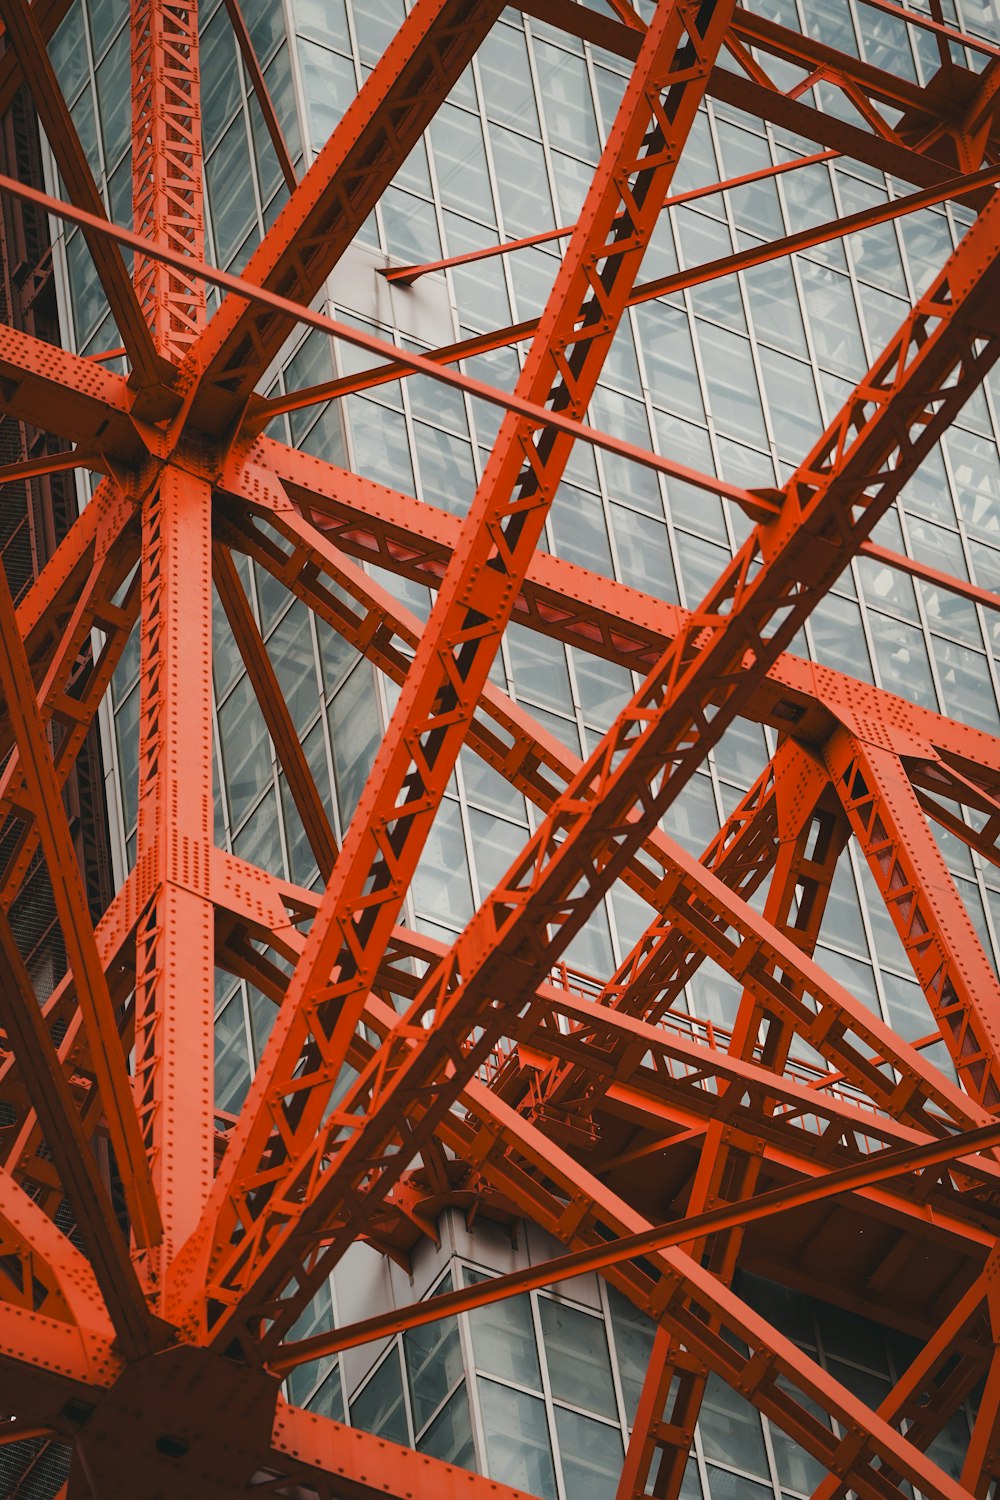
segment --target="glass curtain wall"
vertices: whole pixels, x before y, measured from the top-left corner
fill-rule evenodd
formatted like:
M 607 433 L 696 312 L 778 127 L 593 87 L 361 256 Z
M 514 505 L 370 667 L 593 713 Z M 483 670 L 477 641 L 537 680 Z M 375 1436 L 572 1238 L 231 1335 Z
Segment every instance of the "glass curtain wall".
M 949 204 L 631 309 L 624 320 L 590 410 L 593 424 L 735 484 L 766 487 L 785 480 L 943 262 L 969 216 Z M 610 1496 L 652 1333 L 617 1295 L 595 1281 L 591 1303 L 541 1293 L 398 1339 L 361 1378 L 338 1364 L 296 1375 L 291 1395 L 337 1415 L 369 1428 L 559 1500 Z M 508 9 L 365 226 L 357 245 L 372 267 L 419 263 L 573 223 L 626 83 L 622 60 Z M 852 564 L 795 642 L 795 652 L 997 734 L 1000 616 L 864 558 Z M 676 604 L 695 605 L 746 534 L 747 520 L 717 498 L 578 444 L 545 531 L 553 554 Z M 467 509 L 497 426 L 496 410 L 417 376 L 278 419 L 275 436 L 454 514 Z M 338 837 L 352 814 L 396 691 L 332 631 L 245 559 L 239 572 Z M 304 172 L 396 31 L 405 0 L 242 0 L 244 14 L 297 170 Z M 995 371 L 877 529 L 876 541 L 988 588 L 1000 587 L 1000 376 Z M 239 272 L 288 194 L 222 3 L 201 5 L 208 258 Z M 908 189 L 861 165 L 822 161 L 664 211 L 642 270 L 648 280 L 889 200 Z M 319 875 L 217 600 L 215 703 L 218 843 L 287 879 L 315 885 Z M 462 754 L 407 901 L 407 921 L 450 942 L 532 829 L 532 808 L 469 752 Z M 366 296 L 352 298 L 335 275 L 323 303 L 339 317 L 414 345 L 431 301 L 439 344 L 535 316 L 546 302 L 563 241 L 452 269 L 391 295 L 372 268 Z M 131 222 L 128 0 L 75 0 L 49 49 L 111 215 Z M 930 1030 L 929 1012 L 865 867 L 852 854 L 841 861 L 819 943 L 819 961 L 908 1039 Z M 634 687 L 627 671 L 513 625 L 494 678 L 578 756 L 591 749 Z M 688 1478 L 691 1496 L 809 1492 L 816 1467 L 722 1386 L 711 1385 Z M 754 0 L 750 9 L 924 85 L 939 66 L 935 38 L 854 0 Z M 711 101 L 701 109 L 673 188 L 675 194 L 815 153 L 810 142 Z M 700 853 L 776 747 L 770 731 L 741 720 L 729 731 L 666 819 L 669 833 Z M 764 1285 L 745 1287 L 848 1384 L 875 1402 L 902 1356 L 896 1345 Z M 115 675 L 104 725 L 118 878 L 135 856 L 139 642 L 136 637 Z M 215 1100 L 221 1112 L 239 1109 L 274 1010 L 261 994 L 218 973 Z M 53 224 L 66 342 L 86 354 L 120 344 L 80 233 Z M 648 922 L 648 909 L 619 886 L 574 941 L 566 959 L 579 969 L 606 976 Z M 935 828 L 986 952 L 998 952 L 1000 873 Z M 344 372 L 324 338 L 312 333 L 285 350 L 267 389 L 293 390 Z M 734 1019 L 740 988 L 706 961 L 685 994 L 691 1015 L 724 1027 Z M 945 20 L 990 36 L 999 19 L 990 0 L 945 0 Z M 511 389 L 521 352 L 516 345 L 467 362 L 469 372 Z M 426 590 L 381 573 L 378 580 L 422 616 L 431 604 Z M 440 1266 L 450 1285 L 491 1272 L 473 1261 Z M 332 1287 L 302 1323 L 316 1329 L 337 1315 Z M 822 82 L 810 96 L 821 109 L 844 107 Z M 978 72 L 984 59 L 956 48 L 956 60 Z

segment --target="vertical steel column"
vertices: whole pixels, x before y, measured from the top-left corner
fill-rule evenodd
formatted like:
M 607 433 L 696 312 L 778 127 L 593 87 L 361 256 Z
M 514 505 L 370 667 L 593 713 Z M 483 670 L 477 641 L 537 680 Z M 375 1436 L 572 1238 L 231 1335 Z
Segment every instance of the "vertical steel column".
M 136 932 L 135 1087 L 142 1131 L 161 1205 L 165 1239 L 160 1262 L 147 1267 L 152 1285 L 161 1284 L 168 1259 L 197 1219 L 210 1187 L 213 1167 L 213 915 L 207 888 L 208 851 L 212 837 L 211 590 L 211 491 L 205 481 L 169 465 L 144 501 L 142 557 L 141 695 L 137 862 L 144 899 Z M 131 0 L 131 53 L 133 102 L 133 206 L 136 228 L 152 243 L 200 260 L 205 248 L 197 0 Z M 150 257 L 135 257 L 136 289 L 159 351 L 177 365 L 205 325 L 205 288 L 202 279 Z
M 764 917 L 810 956 L 814 950 L 836 866 L 847 837 L 846 821 L 838 810 L 819 812 L 817 805 L 829 789 L 829 778 L 813 756 L 792 741 L 785 742 L 776 758 L 775 796 L 780 844 L 764 910 Z M 654 1482 L 653 1495 L 677 1500 L 705 1389 L 706 1371 L 678 1348 L 678 1341 L 663 1324 L 658 1329 L 617 1494 L 618 1500 L 642 1500 L 656 1450 L 661 1456 Z M 740 1201 L 756 1192 L 761 1166 L 760 1144 L 734 1130 L 725 1120 L 710 1120 L 685 1213 L 690 1217 L 726 1201 Z M 794 1030 L 786 1018 L 766 1007 L 752 988 L 744 989 L 729 1051 L 744 1061 L 756 1058 L 780 1075 L 784 1070 Z M 744 1233 L 736 1229 L 692 1243 L 687 1249 L 728 1286 L 732 1282 Z M 669 1417 L 663 1412 L 669 1399 Z
M 825 757 L 833 782 L 883 899 L 966 1091 L 993 1112 L 1000 1108 L 1000 985 L 928 824 L 898 754 L 891 748 L 864 740 L 844 729 L 836 731 L 826 747 Z
M 213 826 L 211 655 L 211 492 L 207 483 L 168 465 L 144 512 L 139 789 L 137 881 L 145 897 L 136 933 L 135 1082 L 141 1124 L 164 1219 L 164 1255 L 168 1258 L 193 1228 L 208 1196 L 213 1170 L 213 1041 L 214 939 L 208 875 Z
M 131 0 L 131 48 L 133 116 L 133 210 L 135 230 L 156 245 L 200 260 L 204 258 L 203 178 L 197 0 Z M 205 282 L 194 272 L 189 274 L 150 257 L 136 256 L 134 278 L 140 304 L 159 352 L 177 364 L 205 325 Z

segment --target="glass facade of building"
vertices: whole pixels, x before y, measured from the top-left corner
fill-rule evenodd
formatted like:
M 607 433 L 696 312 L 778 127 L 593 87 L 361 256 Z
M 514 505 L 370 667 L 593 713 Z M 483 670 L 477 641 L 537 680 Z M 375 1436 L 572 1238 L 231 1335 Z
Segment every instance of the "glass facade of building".
M 746 487 L 781 484 L 942 265 L 970 215 L 948 204 L 630 309 L 591 405 L 591 422 L 627 440 Z M 439 345 L 539 314 L 558 266 L 560 240 L 390 287 L 379 269 L 437 259 L 573 223 L 625 86 L 621 59 L 507 10 L 329 283 L 323 305 L 339 317 L 417 348 Z M 614 1290 L 592 1278 L 452 1319 L 296 1373 L 291 1398 L 543 1496 L 587 1500 L 612 1496 L 652 1330 Z M 997 734 L 1000 616 L 867 558 L 851 565 L 795 643 L 795 653 Z M 554 555 L 672 603 L 695 605 L 747 532 L 747 519 L 719 499 L 578 443 L 547 526 L 545 545 Z M 496 409 L 417 376 L 277 419 L 275 434 L 338 465 L 456 514 L 467 509 L 497 426 Z M 244 561 L 240 574 L 337 836 L 351 817 L 396 689 L 267 575 Z M 283 132 L 300 173 L 323 144 L 399 25 L 404 0 L 241 0 Z M 877 542 L 988 588 L 1000 587 L 1000 378 L 994 373 L 878 528 Z M 239 272 L 288 193 L 221 1 L 201 5 L 207 257 Z M 662 216 L 641 276 L 656 278 L 901 195 L 907 188 L 852 162 L 827 160 L 669 208 Z M 320 877 L 218 601 L 215 696 L 218 843 L 301 886 Z M 415 928 L 450 942 L 526 840 L 534 812 L 499 776 L 464 750 L 407 901 L 406 918 Z M 112 217 L 131 222 L 128 0 L 75 0 L 49 49 Z M 932 1029 L 927 1007 L 863 861 L 843 858 L 818 945 L 820 963 L 909 1040 Z M 576 755 L 590 751 L 634 686 L 626 670 L 516 626 L 508 631 L 494 679 Z M 322 1328 L 347 1296 L 353 1315 L 525 1264 L 550 1250 L 535 1229 L 511 1238 L 445 1218 L 441 1248 L 420 1246 L 410 1280 L 366 1250 L 351 1252 L 306 1322 Z M 711 1381 L 686 1482 L 689 1496 L 809 1494 L 818 1467 L 728 1388 Z M 740 1290 L 867 1401 L 876 1404 L 908 1354 L 904 1341 L 761 1282 Z M 922 84 L 940 65 L 934 37 L 853 0 L 754 0 L 753 10 Z M 712 101 L 702 108 L 672 189 L 676 195 L 816 152 L 811 143 Z M 771 731 L 740 720 L 668 815 L 668 832 L 699 854 L 776 748 Z M 103 726 L 116 872 L 122 879 L 135 850 L 139 648 L 137 635 L 116 674 Z M 220 971 L 217 975 L 216 1106 L 238 1110 L 274 1013 L 269 1000 Z M 54 225 L 65 340 L 83 354 L 113 349 L 119 342 L 81 235 Z M 649 910 L 619 884 L 573 943 L 567 961 L 589 973 L 608 975 L 646 925 Z M 943 849 L 987 953 L 1000 953 L 1000 872 L 942 833 Z M 293 392 L 365 361 L 313 332 L 285 351 L 266 388 Z M 734 1021 L 740 986 L 707 961 L 687 991 L 689 1014 L 725 1028 Z M 945 0 L 946 20 L 995 38 L 1000 20 L 990 0 Z M 515 384 L 519 345 L 469 360 L 467 369 L 508 390 Z M 931 1451 L 957 1477 L 966 1436 L 959 1416 Z M 430 608 L 427 591 L 385 573 L 378 579 L 420 616 Z M 843 106 L 821 83 L 811 93 L 820 109 Z M 958 60 L 978 72 L 984 59 L 967 52 Z

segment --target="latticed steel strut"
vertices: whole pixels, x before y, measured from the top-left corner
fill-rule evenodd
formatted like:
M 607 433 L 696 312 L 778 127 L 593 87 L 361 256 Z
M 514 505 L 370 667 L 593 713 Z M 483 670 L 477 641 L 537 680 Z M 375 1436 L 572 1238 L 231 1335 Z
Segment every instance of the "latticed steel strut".
M 0 191 L 80 227 L 124 349 L 126 376 L 9 326 L 0 326 L 0 409 L 62 446 L 0 470 L 5 485 L 79 467 L 100 477 L 93 496 L 21 598 L 0 572 L 0 803 L 5 821 L 0 909 L 0 1408 L 13 1418 L 3 1443 L 29 1435 L 72 1448 L 67 1500 L 135 1492 L 182 1500 L 250 1495 L 516 1499 L 518 1491 L 285 1403 L 279 1382 L 302 1363 L 427 1321 L 419 1306 L 307 1339 L 294 1326 L 335 1265 L 358 1240 L 403 1256 L 448 1200 L 537 1223 L 569 1256 L 453 1295 L 450 1312 L 597 1268 L 658 1325 L 617 1497 L 678 1496 L 707 1378 L 726 1380 L 825 1468 L 819 1497 L 986 1496 L 1000 1477 L 999 981 L 938 846 L 935 828 L 1000 864 L 1000 740 L 789 653 L 796 634 L 859 555 L 991 609 L 987 590 L 875 544 L 871 533 L 1000 356 L 998 50 L 979 41 L 980 72 L 951 61 L 952 27 L 913 16 L 941 45 L 941 71 L 927 89 L 719 0 L 658 0 L 647 25 L 621 0 L 613 18 L 565 0 L 529 0 L 523 11 L 626 59 L 631 76 L 541 317 L 420 355 L 314 310 L 326 283 L 499 18 L 500 0 L 419 0 L 300 181 L 239 1 L 225 3 L 289 196 L 240 277 L 206 264 L 198 16 L 195 0 L 131 0 L 133 228 L 111 224 L 45 46 L 70 7 L 61 0 L 1 0 L 0 105 L 26 87 L 68 200 L 1 178 Z M 975 208 L 975 221 L 782 488 L 747 490 L 586 425 L 603 367 L 629 308 L 951 199 Z M 650 283 L 639 275 L 700 107 L 709 96 L 910 185 L 914 193 Z M 691 611 L 552 557 L 539 543 L 575 444 L 586 442 L 720 497 L 750 519 L 748 539 Z M 263 434 L 273 416 L 417 373 L 494 403 L 503 419 L 464 521 Z M 399 688 L 399 698 L 340 846 L 241 579 L 247 557 Z M 324 884 L 301 890 L 213 845 L 213 587 Z M 463 747 L 538 809 L 534 834 L 450 948 L 400 924 L 421 856 Z M 63 793 L 133 634 L 140 640 L 136 863 L 97 922 L 89 909 Z M 882 1294 L 886 1323 L 920 1335 L 925 1347 L 874 1412 L 738 1296 L 735 1274 L 746 1263 L 859 1311 Z M 583 763 L 490 680 L 490 669 L 511 622 L 635 672 L 642 683 Z M 869 870 L 927 1005 L 925 1035 L 901 1038 L 816 960 L 827 896 L 848 843 Z M 699 859 L 667 835 L 661 821 L 737 717 L 775 730 L 777 751 Z M 212 1023 L 217 969 L 247 979 L 276 1010 L 269 1041 L 236 1119 L 215 1112 Z M 613 974 L 579 977 L 564 966 L 565 948 L 619 880 L 647 906 L 646 930 Z M 67 970 L 40 1004 L 10 915 L 40 860 L 48 874 Z M 261 394 L 297 327 L 361 346 L 379 364 L 302 391 Z M 742 994 L 731 1032 L 679 1013 L 684 987 L 707 959 L 727 970 Z M 983 1394 L 959 1483 L 926 1450 L 977 1385 Z M 879 1259 L 848 1262 L 833 1286 L 807 1252 L 820 1214 Z M 465 356 L 526 343 L 515 390 L 491 387 L 459 366 Z M 435 603 L 422 624 L 359 563 L 430 586 Z M 806 93 L 821 83 L 839 107 L 820 111 Z M 938 1269 L 936 1297 L 916 1283 L 928 1264 Z M 410 284 L 439 264 L 394 271 Z M 737 182 L 799 170 L 786 162 Z M 942 1042 L 953 1072 L 929 1059 Z

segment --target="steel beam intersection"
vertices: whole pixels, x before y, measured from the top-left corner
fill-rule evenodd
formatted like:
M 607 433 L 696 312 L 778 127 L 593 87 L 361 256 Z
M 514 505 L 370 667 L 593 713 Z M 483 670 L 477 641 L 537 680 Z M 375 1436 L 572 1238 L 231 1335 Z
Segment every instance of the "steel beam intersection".
M 769 1149 L 797 1171 L 809 1091 L 785 1066 L 790 1035 L 811 1039 L 877 1107 L 877 1127 L 932 1136 L 985 1117 L 995 1040 L 981 1001 L 985 968 L 971 976 L 912 924 L 913 907 L 939 932 L 948 905 L 937 868 L 886 877 L 890 906 L 909 922 L 915 966 L 978 1093 L 970 1102 L 819 973 L 795 933 L 780 934 L 791 904 L 781 811 L 762 786 L 704 863 L 685 858 L 654 830 L 659 816 L 730 718 L 769 697 L 772 723 L 787 700 L 814 726 L 836 784 L 845 763 L 819 672 L 777 662 L 778 652 L 997 353 L 990 277 L 977 248 L 995 234 L 995 200 L 832 431 L 782 493 L 756 497 L 756 533 L 702 608 L 663 627 L 625 618 L 637 600 L 579 579 L 532 553 L 543 520 L 699 97 L 721 87 L 714 54 L 727 43 L 754 98 L 770 89 L 748 47 L 788 60 L 788 35 L 743 16 L 728 30 L 726 6 L 664 7 L 647 36 L 615 167 L 597 181 L 524 377 L 487 475 L 494 505 L 420 551 L 426 519 L 375 541 L 440 592 L 427 633 L 336 557 L 352 526 L 325 524 L 305 485 L 289 487 L 306 520 L 288 508 L 274 477 L 299 462 L 263 440 L 248 455 L 253 387 L 346 245 L 495 18 L 495 6 L 423 0 L 251 264 L 262 294 L 241 300 L 236 287 L 204 330 L 196 7 L 133 0 L 137 223 L 173 250 L 140 258 L 135 299 L 113 234 L 96 222 L 103 211 L 39 51 L 42 24 L 59 6 L 6 7 L 24 55 L 40 63 L 37 94 L 130 351 L 132 382 L 0 330 L 0 397 L 24 421 L 56 421 L 70 442 L 113 473 L 17 616 L 0 587 L 1 679 L 16 747 L 0 782 L 0 799 L 26 826 L 3 893 L 9 896 L 38 841 L 53 875 L 74 978 L 58 998 L 72 1030 L 54 1046 L 54 1008 L 26 1021 L 9 998 L 32 990 L 1 918 L 7 1040 L 16 1039 L 7 1081 L 27 1082 L 37 1114 L 21 1121 L 19 1168 L 46 1143 L 78 1186 L 74 1206 L 95 1267 L 94 1285 L 79 1260 L 46 1269 L 54 1240 L 41 1205 L 17 1228 L 18 1188 L 0 1206 L 21 1267 L 38 1266 L 53 1307 L 82 1327 L 101 1321 L 101 1296 L 130 1362 L 164 1341 L 153 1312 L 172 1274 L 197 1294 L 185 1336 L 263 1359 L 346 1241 L 345 1204 L 363 1233 L 395 1179 L 385 1163 L 401 1141 L 400 1171 L 436 1128 L 508 1192 L 527 1158 L 565 1162 L 542 1127 L 581 1068 L 605 1108 L 674 1127 L 685 1106 L 708 1133 L 703 1200 L 718 1196 L 725 1111 L 773 1123 Z M 304 952 L 289 908 L 272 941 L 301 960 L 281 1013 L 312 1028 L 265 1077 L 231 1138 L 208 1214 L 213 1164 L 210 1009 L 213 963 L 226 952 L 219 862 L 211 852 L 211 589 L 214 575 L 323 876 L 332 878 Z M 336 1068 L 357 1050 L 356 1021 L 372 1016 L 396 915 L 434 808 L 462 743 L 470 743 L 545 812 L 540 835 L 452 952 L 439 957 L 403 1024 L 383 1015 L 384 1046 L 338 1118 L 311 1144 Z M 301 578 L 285 557 L 283 580 L 405 686 L 397 743 L 384 756 L 340 856 L 229 553 L 241 547 L 282 573 L 272 536 L 286 536 L 308 565 Z M 143 671 L 139 862 L 116 917 L 137 992 L 128 1018 L 80 899 L 58 793 L 141 605 Z M 873 1496 L 898 1494 L 897 1471 L 936 1496 L 955 1493 L 889 1424 L 868 1421 L 868 1443 L 849 1453 L 808 1422 L 774 1377 L 777 1369 L 846 1422 L 863 1420 L 844 1393 L 815 1376 L 688 1257 L 665 1258 L 665 1297 L 624 1276 L 703 1363 L 759 1395 L 761 1405 Z M 586 768 L 574 763 L 486 684 L 486 668 L 510 617 L 652 672 L 644 690 Z M 889 840 L 914 849 L 922 805 L 956 795 L 981 818 L 968 841 L 989 852 L 1000 785 L 996 744 L 923 717 L 903 767 L 891 759 L 877 827 L 852 779 L 845 811 L 875 864 L 885 859 L 886 806 L 897 819 Z M 367 1495 L 393 1486 L 444 1494 L 483 1487 L 456 1474 L 359 1436 L 352 1468 L 339 1430 L 279 1407 L 269 1452 L 259 1454 L 266 1493 L 310 1482 L 318 1493 Z M 975 164 L 991 125 L 971 83 L 963 117 L 935 123 L 923 98 L 839 59 L 837 84 L 869 117 L 879 152 L 930 182 Z M 655 975 L 635 959 L 596 1004 L 555 997 L 543 982 L 562 944 L 620 873 L 672 914 L 646 937 Z M 746 980 L 745 1015 L 728 1059 L 712 1061 L 649 1026 L 707 951 Z M 518 1056 L 495 1073 L 535 1123 L 495 1101 L 509 1155 L 448 1114 L 448 1098 L 487 1114 L 477 1073 L 504 1030 L 493 996 L 503 986 L 523 1000 Z M 91 1161 L 105 1109 L 130 1198 L 142 1288 Z M 930 1201 L 972 1225 L 994 1186 L 987 1162 L 925 1186 Z M 270 537 L 211 486 L 248 498 L 255 462 L 271 470 Z M 596 1178 L 586 1180 L 574 1234 L 598 1216 L 620 1234 L 627 1222 Z M 286 1112 L 258 1113 L 266 1083 L 281 1097 L 303 1056 L 320 1081 Z M 64 1360 L 95 1400 L 121 1368 L 89 1341 L 90 1367 Z M 835 1091 L 815 1105 L 836 1162 L 836 1130 L 861 1110 Z M 763 927 L 742 900 L 778 860 L 777 906 Z M 81 643 L 96 625 L 106 641 L 88 676 L 72 678 Z M 820 82 L 835 60 L 800 37 L 795 55 Z M 121 1059 L 135 1038 L 139 1152 Z M 987 1417 L 973 1439 L 980 1470 L 993 1460 L 994 1432 Z M 450 1071 L 439 1116 L 423 1113 L 424 1090 Z M 725 1331 L 751 1335 L 757 1364 L 736 1361 Z M 82 1058 L 91 1081 L 82 1111 L 70 1075 Z M 773 112 L 817 113 L 773 88 Z M 883 104 L 910 111 L 904 130 L 885 124 Z M 143 566 L 123 600 L 115 598 L 140 550 Z M 671 1089 L 640 1064 L 647 1051 L 658 1057 Z M 45 735 L 53 722 L 68 729 L 54 757 Z M 221 444 L 199 452 L 200 433 L 223 429 Z M 323 580 L 346 584 L 355 615 Z M 777 769 L 805 751 L 786 740 Z M 910 1183 L 888 1196 L 904 1215 Z M 864 691 L 839 684 L 854 711 Z
M 797 801 L 796 781 L 805 777 L 817 798 L 828 784 L 824 769 L 793 742 L 788 740 L 698 864 L 656 833 L 645 842 L 642 858 L 625 868 L 622 876 L 655 908 L 664 910 L 599 996 L 602 1002 L 656 1020 L 674 1004 L 699 963 L 710 951 L 720 962 L 729 955 L 725 948 L 714 947 L 703 926 L 710 909 L 725 928 L 736 924 L 748 942 L 756 932 L 767 948 L 772 938 L 743 904 L 766 877 L 788 833 L 779 806 Z M 326 558 L 326 571 L 337 586 L 336 595 L 320 586 L 295 552 L 250 547 L 251 555 L 397 682 L 406 668 L 405 650 L 418 640 L 419 624 L 362 573 L 334 554 Z M 578 772 L 578 762 L 489 683 L 470 731 L 469 744 L 544 812 Z M 871 1082 L 874 1073 L 859 1070 L 860 1057 L 848 1050 L 838 1055 L 854 1079 Z M 344 603 L 351 597 L 368 611 L 360 621 Z M 727 898 L 719 903 L 720 886 L 708 883 L 711 872 L 728 886 Z M 788 950 L 783 964 L 770 946 L 771 962 L 788 976 Z M 702 920 L 684 921 L 684 908 L 690 901 Z M 823 993 L 814 969 L 809 989 L 816 995 Z M 799 880 L 806 883 L 807 865 L 797 860 Z M 758 995 L 765 993 L 756 974 L 750 981 Z M 841 1025 L 851 1031 L 849 1012 L 843 1011 Z M 854 1021 L 870 1019 L 865 1011 L 854 1011 Z M 813 1037 L 830 1032 L 821 1022 Z M 235 527 L 228 539 L 239 541 L 241 534 Z M 819 1007 L 832 1003 L 828 992 Z
M 314 568 L 336 571 L 338 551 L 436 590 L 458 542 L 460 521 L 452 514 L 268 439 L 257 439 L 250 463 L 224 469 L 219 492 L 233 496 L 264 524 L 251 531 L 240 517 L 243 540 L 235 544 L 253 553 L 291 589 L 304 570 L 307 582 Z M 838 722 L 885 722 L 913 748 L 909 758 L 924 768 L 920 786 L 974 807 L 984 791 L 1000 792 L 1000 741 L 987 733 L 955 722 L 840 672 L 783 653 L 755 683 L 745 715 L 812 744 L 821 745 Z M 541 551 L 531 561 L 512 615 L 515 622 L 644 675 L 691 620 L 691 612 Z M 284 564 L 269 530 L 283 537 Z M 375 634 L 374 615 L 361 635 Z M 336 628 L 350 631 L 350 623 L 341 618 Z
M 507 1102 L 518 1101 L 536 1121 L 545 1119 L 545 1069 L 553 1062 L 575 1065 L 588 1082 L 593 1109 L 620 1115 L 653 1134 L 704 1129 L 712 1118 L 732 1125 L 737 1134 L 764 1138 L 775 1162 L 808 1174 L 824 1165 L 866 1160 L 868 1151 L 935 1140 L 940 1124 L 931 1136 L 892 1115 L 890 1094 L 878 1107 L 839 1077 L 793 1061 L 779 1074 L 762 1058 L 743 1059 L 725 1032 L 706 1033 L 704 1025 L 681 1014 L 654 1025 L 598 1003 L 595 989 L 585 996 L 570 975 L 562 983 L 558 975 L 538 988 L 530 1004 L 508 1023 L 508 1043 L 484 1069 Z M 288 979 L 259 949 L 263 943 L 285 962 L 301 953 L 304 938 L 288 925 L 288 908 L 301 920 L 311 918 L 319 903 L 316 894 L 236 870 L 227 896 L 219 879 L 217 898 L 237 920 L 233 932 L 219 939 L 218 963 L 245 978 L 280 1005 Z M 412 964 L 428 970 L 446 954 L 443 944 L 398 928 L 365 1011 L 365 1026 L 383 1036 L 392 1028 L 392 1007 L 411 998 L 421 985 Z M 927 1199 L 942 1224 L 949 1218 L 975 1237 L 979 1213 L 989 1216 L 1000 1181 L 986 1158 L 961 1172 L 962 1186 L 954 1193 L 946 1181 Z M 373 1052 L 359 1034 L 352 1045 L 350 1064 L 360 1071 L 372 1065 Z
M 607 1273 L 638 1306 L 670 1326 L 696 1367 L 715 1371 L 825 1465 L 832 1466 L 839 1438 L 813 1414 L 817 1407 L 845 1429 L 865 1435 L 862 1450 L 850 1467 L 850 1485 L 868 1500 L 900 1494 L 900 1475 L 913 1479 L 925 1493 L 957 1498 L 964 1492 L 893 1427 L 847 1394 L 837 1381 L 770 1326 L 691 1257 L 676 1249 L 653 1253 L 644 1267 L 613 1270 Z M 648 1228 L 642 1217 L 482 1085 L 471 1084 L 468 1091 L 481 1120 L 490 1123 L 491 1150 L 453 1115 L 441 1128 L 459 1153 L 474 1161 L 483 1177 L 503 1190 L 515 1203 L 533 1201 L 532 1218 L 572 1249 Z
M 513 413 L 506 416 L 400 698 L 274 1030 L 215 1190 L 204 1243 L 192 1247 L 191 1265 L 197 1286 L 208 1261 L 217 1260 L 236 1225 L 254 1222 L 253 1242 L 266 1243 L 289 1227 L 283 1195 L 275 1192 L 274 1151 L 287 1157 L 289 1183 L 301 1172 L 301 1150 L 316 1134 L 339 1059 L 344 1059 L 383 951 L 473 715 L 571 449 L 567 434 L 535 430 Z M 589 403 L 729 20 L 730 6 L 676 4 L 661 7 L 651 25 L 517 388 L 518 397 L 580 419 Z M 251 1248 L 249 1235 L 215 1272 L 213 1284 L 238 1283 Z M 321 1061 L 315 1091 L 306 1090 L 302 1069 Z M 290 1111 L 284 1104 L 293 1075 L 297 1084 Z
M 971 141 L 982 130 L 981 103 L 991 103 L 990 78 L 963 77 L 965 109 L 946 120 L 935 104 L 947 97 L 948 69 L 939 74 L 940 101 L 932 101 L 927 92 L 774 22 L 741 9 L 727 49 L 736 69 L 716 66 L 709 84 L 709 95 L 749 115 L 793 131 L 818 146 L 833 149 L 899 179 L 927 186 L 941 181 L 957 157 L 965 162 Z M 641 37 L 641 29 L 565 0 L 522 0 L 520 10 L 629 60 L 635 57 Z M 817 82 L 840 94 L 846 109 L 827 113 L 804 102 L 802 84 L 807 91 Z M 787 73 L 771 64 L 774 80 L 768 73 L 768 58 L 791 65 L 797 75 L 786 85 Z M 893 114 L 900 111 L 907 125 L 900 130 Z M 855 114 L 860 114 L 865 124 L 853 124 Z M 987 111 L 986 129 L 993 128 Z
M 391 1043 L 384 1047 L 375 1097 L 360 1085 L 298 1166 L 296 1203 L 270 1198 L 278 1240 L 269 1248 L 240 1244 L 233 1267 L 258 1264 L 258 1284 L 273 1276 L 276 1287 L 290 1271 L 275 1248 L 295 1229 L 298 1268 L 306 1256 L 305 1222 L 323 1223 L 324 1245 L 305 1280 L 331 1262 L 345 1241 L 329 1231 L 341 1173 L 334 1167 L 316 1179 L 314 1166 L 331 1150 L 356 1097 L 362 1110 L 334 1157 L 346 1164 L 363 1151 L 367 1190 L 375 1201 L 399 1170 L 394 1124 L 386 1116 L 382 1096 L 416 1100 L 437 1049 L 461 1047 L 462 1065 L 440 1089 L 436 1114 L 475 1071 L 497 1033 L 496 994 L 504 993 L 508 1004 L 543 977 L 560 951 L 728 721 L 740 710 L 753 674 L 736 669 L 750 649 L 760 670 L 774 658 L 884 509 L 1000 349 L 991 339 L 989 260 L 976 247 L 991 244 L 1000 204 L 986 210 L 838 419 L 787 486 L 782 517 L 754 533 L 691 623 L 532 840 L 507 878 L 477 913 L 446 964 L 430 977 L 411 1017 L 436 1016 L 419 1058 L 393 1065 Z M 220 1301 L 234 1293 L 221 1275 L 215 1285 Z M 301 1189 L 312 1180 L 312 1198 L 302 1205 Z M 903 448 L 903 429 L 919 435 Z M 643 810 L 638 818 L 629 811 L 638 798 Z M 377 1137 L 379 1173 L 372 1171 Z

